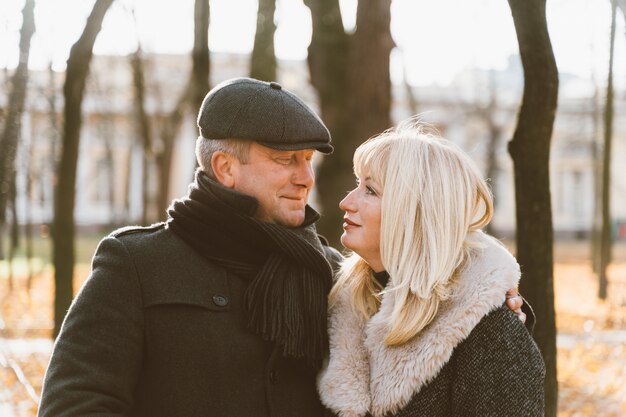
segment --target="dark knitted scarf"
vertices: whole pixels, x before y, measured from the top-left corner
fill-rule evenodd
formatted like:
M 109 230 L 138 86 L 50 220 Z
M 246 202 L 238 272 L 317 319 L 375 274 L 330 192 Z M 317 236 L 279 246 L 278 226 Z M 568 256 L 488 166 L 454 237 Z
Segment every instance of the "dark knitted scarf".
M 319 367 L 328 350 L 327 321 L 327 298 L 332 282 L 332 269 L 323 254 L 323 249 L 315 231 L 314 223 L 320 216 L 307 205 L 304 225 L 292 229 L 279 225 L 258 220 L 253 217 L 259 202 L 254 198 L 223 187 L 199 170 L 194 181 L 190 186 L 188 196 L 181 200 L 175 200 L 168 210 L 168 227 L 203 256 L 250 281 L 244 296 L 249 326 L 265 340 L 274 342 L 281 348 L 283 356 L 304 357 L 312 366 Z

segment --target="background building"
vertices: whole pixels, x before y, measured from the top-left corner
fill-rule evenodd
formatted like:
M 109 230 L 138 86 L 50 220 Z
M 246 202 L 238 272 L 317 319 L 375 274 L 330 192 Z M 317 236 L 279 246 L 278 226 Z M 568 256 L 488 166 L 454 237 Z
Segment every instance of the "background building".
M 142 146 L 134 121 L 134 99 L 130 58 L 123 56 L 94 56 L 83 108 L 83 121 L 78 169 L 75 219 L 79 227 L 94 227 L 141 222 L 144 202 L 143 190 L 153 197 L 159 184 L 152 175 L 143 180 L 144 159 Z M 418 112 L 423 120 L 434 125 L 443 136 L 459 144 L 477 161 L 492 183 L 496 207 L 493 229 L 500 236 L 512 236 L 515 226 L 515 211 L 512 163 L 506 147 L 514 131 L 523 88 L 523 76 L 519 58 L 514 56 L 505 70 L 469 70 L 460 74 L 450 85 L 421 87 L 394 85 L 392 118 L 397 122 Z M 591 81 L 561 73 L 559 102 L 552 140 L 551 161 L 551 184 L 554 228 L 557 236 L 579 237 L 588 236 L 593 221 L 596 153 L 601 154 L 601 105 Z M 18 172 L 18 213 L 20 223 L 46 224 L 52 217 L 55 158 L 59 151 L 64 74 L 44 71 L 32 71 L 30 78 L 29 92 L 22 132 L 22 145 L 17 158 Z M 158 141 L 158 124 L 173 107 L 185 84 L 190 65 L 188 55 L 150 55 L 146 59 L 146 108 L 153 122 Z M 616 101 L 612 173 L 612 210 L 616 231 L 626 222 L 626 177 L 622 173 L 626 150 L 626 119 L 622 110 L 626 104 L 623 97 L 618 95 Z M 197 136 L 194 114 L 187 114 L 175 142 L 170 179 L 170 198 L 183 196 L 195 169 L 194 143 Z M 317 109 L 315 92 L 308 81 L 308 69 L 305 61 L 279 61 L 279 81 Z M 211 85 L 232 77 L 248 74 L 249 55 L 212 53 L 211 58 Z M 151 218 L 164 217 L 152 208 Z M 493 158 L 488 156 L 493 145 Z

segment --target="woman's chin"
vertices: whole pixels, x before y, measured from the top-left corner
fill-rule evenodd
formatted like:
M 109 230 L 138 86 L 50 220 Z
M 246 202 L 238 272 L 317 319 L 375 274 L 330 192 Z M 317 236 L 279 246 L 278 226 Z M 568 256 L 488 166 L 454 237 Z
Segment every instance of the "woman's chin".
M 340 240 L 343 246 L 348 249 L 354 251 L 354 249 L 352 245 L 351 246 L 350 238 L 347 231 L 344 231 L 340 238 Z

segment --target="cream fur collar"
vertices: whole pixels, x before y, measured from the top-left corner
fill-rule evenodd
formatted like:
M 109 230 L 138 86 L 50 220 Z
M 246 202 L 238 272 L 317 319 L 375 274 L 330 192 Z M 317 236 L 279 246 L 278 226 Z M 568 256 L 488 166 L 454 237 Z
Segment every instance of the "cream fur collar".
M 506 290 L 517 286 L 520 276 L 520 269 L 514 257 L 495 239 L 480 232 L 478 238 L 485 248 L 476 250 L 467 269 L 462 272 L 453 287 L 453 296 L 441 304 L 437 317 L 428 327 L 407 343 L 398 347 L 386 347 L 383 342 L 387 329 L 385 324 L 393 309 L 394 301 L 393 293 L 385 294 L 378 312 L 368 321 L 352 309 L 346 296 L 333 307 L 329 314 L 330 358 L 318 376 L 318 390 L 323 404 L 341 417 L 363 417 L 368 411 L 375 417 L 380 417 L 389 412 L 394 413 L 406 406 L 413 395 L 434 378 L 449 359 L 455 347 L 465 339 L 482 318 L 505 301 Z

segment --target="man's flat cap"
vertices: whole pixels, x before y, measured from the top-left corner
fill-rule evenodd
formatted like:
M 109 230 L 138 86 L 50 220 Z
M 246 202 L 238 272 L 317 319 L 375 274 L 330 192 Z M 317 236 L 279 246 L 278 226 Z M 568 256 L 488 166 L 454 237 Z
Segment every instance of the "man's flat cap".
M 319 117 L 298 97 L 275 82 L 264 82 L 249 78 L 236 78 L 219 83 L 205 97 L 199 111 L 197 122 L 202 137 L 212 139 L 238 139 L 251 140 L 271 148 L 282 150 L 316 149 L 324 153 L 331 153 L 333 149 L 329 131 Z

